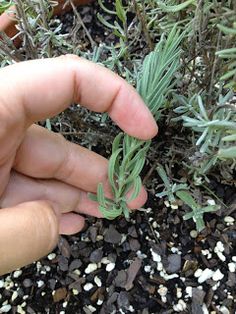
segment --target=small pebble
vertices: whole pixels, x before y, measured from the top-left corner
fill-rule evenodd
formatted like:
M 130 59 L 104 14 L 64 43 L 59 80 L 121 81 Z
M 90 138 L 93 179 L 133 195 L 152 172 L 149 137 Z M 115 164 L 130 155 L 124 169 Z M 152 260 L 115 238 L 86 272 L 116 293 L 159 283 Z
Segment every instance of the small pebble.
M 97 271 L 97 264 L 95 263 L 90 263 L 85 270 L 85 273 L 88 274 L 89 274 L 95 271 L 96 269 Z
M 190 231 L 190 235 L 192 238 L 196 238 L 198 236 L 198 232 L 196 230 L 192 230 Z
M 84 286 L 84 290 L 86 291 L 90 291 L 93 287 L 93 284 L 91 283 L 86 283 Z
M 213 273 L 212 278 L 214 281 L 221 281 L 219 280 L 223 279 L 224 275 L 219 269 L 217 270 Z
M 115 263 L 110 263 L 106 265 L 106 270 L 107 272 L 111 272 L 115 267 Z

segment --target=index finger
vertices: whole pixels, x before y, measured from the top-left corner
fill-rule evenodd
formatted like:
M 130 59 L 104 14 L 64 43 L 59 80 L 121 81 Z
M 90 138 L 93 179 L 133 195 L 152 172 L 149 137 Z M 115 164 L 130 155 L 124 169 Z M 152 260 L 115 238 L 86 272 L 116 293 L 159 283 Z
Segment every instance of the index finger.
M 145 140 L 151 138 L 157 134 L 157 126 L 153 117 L 141 98 L 132 86 L 131 86 L 124 80 L 109 70 L 103 67 L 78 57 L 69 55 L 57 58 L 28 61 L 12 65 L 0 70 L 0 110 L 6 109 L 16 117 L 23 117 L 27 126 L 37 121 L 52 117 L 61 112 L 73 102 L 79 103 L 92 111 L 101 112 L 107 112 L 115 123 L 116 122 L 121 129 L 130 135 Z

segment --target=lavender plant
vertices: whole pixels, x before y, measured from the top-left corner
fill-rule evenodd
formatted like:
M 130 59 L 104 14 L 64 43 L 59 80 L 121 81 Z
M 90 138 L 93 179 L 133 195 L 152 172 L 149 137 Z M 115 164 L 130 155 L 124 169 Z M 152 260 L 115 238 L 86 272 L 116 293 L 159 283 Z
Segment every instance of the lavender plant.
M 203 230 L 205 226 L 204 220 L 203 217 L 204 213 L 217 211 L 220 207 L 219 205 L 213 205 L 201 206 L 203 205 L 197 203 L 190 193 L 190 192 L 182 190 L 183 191 L 177 191 L 176 194 L 182 201 L 192 209 L 192 211 L 188 213 L 186 213 L 183 217 L 184 221 L 192 218 L 196 225 L 197 231 L 199 232 Z
M 99 208 L 105 218 L 112 219 L 123 213 L 126 218 L 129 218 L 129 211 L 127 203 L 136 198 L 141 189 L 141 182 L 140 173 L 144 165 L 146 154 L 150 146 L 151 141 L 143 141 L 135 138 L 123 133 L 119 133 L 114 140 L 112 147 L 112 154 L 109 161 L 108 176 L 113 195 L 113 199 L 105 198 L 103 184 L 99 182 L 97 190 L 97 195 L 91 195 L 91 198 L 99 203 Z M 160 112 L 164 105 L 166 97 L 172 86 L 174 75 L 179 66 L 180 53 L 181 51 L 179 47 L 183 35 L 174 27 L 166 39 L 162 36 L 154 51 L 148 54 L 143 63 L 142 69 L 138 76 L 136 87 L 139 93 L 156 119 L 160 117 Z M 130 197 L 126 196 L 130 191 Z

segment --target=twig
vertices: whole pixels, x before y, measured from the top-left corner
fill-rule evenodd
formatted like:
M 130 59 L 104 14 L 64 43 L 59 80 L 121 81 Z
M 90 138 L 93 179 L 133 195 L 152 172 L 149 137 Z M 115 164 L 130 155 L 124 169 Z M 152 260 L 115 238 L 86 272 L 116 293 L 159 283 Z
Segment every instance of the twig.
M 134 6 L 134 8 L 136 12 L 138 18 L 141 24 L 143 32 L 144 35 L 147 43 L 151 52 L 152 51 L 154 50 L 154 44 L 149 33 L 147 26 L 146 20 L 144 15 L 143 12 L 141 12 L 136 1 L 137 0 L 133 0 Z
M 81 25 L 85 32 L 87 37 L 89 40 L 92 47 L 95 47 L 96 45 L 95 41 L 92 38 L 82 19 L 73 2 L 73 0 L 69 0 L 69 2 L 78 21 Z

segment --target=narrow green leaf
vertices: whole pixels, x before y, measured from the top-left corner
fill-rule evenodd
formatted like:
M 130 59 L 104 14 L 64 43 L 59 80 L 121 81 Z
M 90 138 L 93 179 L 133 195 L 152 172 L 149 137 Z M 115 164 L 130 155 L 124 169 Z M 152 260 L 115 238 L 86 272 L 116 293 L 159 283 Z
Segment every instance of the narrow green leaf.
M 176 194 L 181 200 L 191 208 L 195 210 L 197 207 L 198 209 L 198 205 L 194 199 L 189 192 L 183 190 L 181 191 L 177 191 Z
M 226 136 L 222 138 L 222 141 L 236 141 L 236 133 L 234 134 L 233 134 Z
M 122 4 L 122 0 L 116 0 L 115 2 L 116 12 L 118 17 L 124 25 L 126 22 L 126 13 Z
M 223 149 L 219 149 L 218 154 L 217 154 L 219 158 L 224 158 L 222 159 L 227 158 L 225 159 L 229 158 L 233 158 L 232 159 L 236 158 L 236 146 L 234 146 L 232 147 Z
M 130 198 L 127 199 L 127 202 L 130 202 L 136 198 L 139 194 L 141 190 L 142 182 L 140 176 L 138 176 L 134 181 L 134 183 L 132 187 L 133 191 L 132 196 L 131 194 Z
M 173 13 L 178 12 L 184 9 L 191 4 L 197 5 L 196 4 L 196 0 L 188 0 L 180 4 L 176 5 L 168 6 L 162 2 L 160 1 L 158 1 L 158 4 L 161 9 L 165 12 L 169 12 Z
M 101 183 L 99 183 L 97 187 L 97 197 L 99 204 L 103 206 L 104 207 L 106 207 L 106 205 L 104 193 L 103 184 Z
M 220 24 L 217 24 L 217 26 L 223 33 L 228 34 L 235 35 L 236 33 L 236 29 L 234 28 L 230 28 Z

